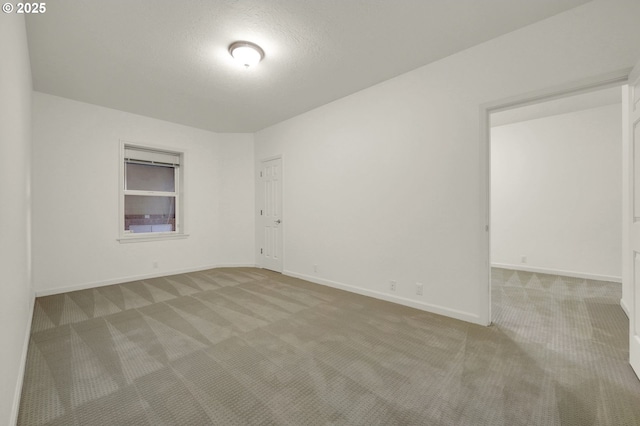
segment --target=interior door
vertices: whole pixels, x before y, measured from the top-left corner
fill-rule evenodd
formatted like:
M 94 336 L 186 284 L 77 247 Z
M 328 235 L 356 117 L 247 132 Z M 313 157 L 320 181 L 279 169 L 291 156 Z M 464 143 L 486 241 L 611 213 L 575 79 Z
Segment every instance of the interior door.
M 263 268 L 279 272 L 283 271 L 283 260 L 282 255 L 283 251 L 282 200 L 282 158 L 277 158 L 262 162 L 260 174 L 261 198 L 260 214 L 262 233 L 262 240 L 260 250 L 260 263 Z
M 624 97 L 626 102 L 625 121 L 627 139 L 628 143 L 625 147 L 630 163 L 627 172 L 627 176 L 631 191 L 625 191 L 623 196 L 631 198 L 627 205 L 631 207 L 627 220 L 630 225 L 628 236 L 629 245 L 625 250 L 625 256 L 631 259 L 631 273 L 628 278 L 633 285 L 626 287 L 631 290 L 630 306 L 627 307 L 630 321 L 630 363 L 636 374 L 640 377 L 640 61 L 634 68 L 629 78 L 629 82 L 626 88 L 627 93 Z

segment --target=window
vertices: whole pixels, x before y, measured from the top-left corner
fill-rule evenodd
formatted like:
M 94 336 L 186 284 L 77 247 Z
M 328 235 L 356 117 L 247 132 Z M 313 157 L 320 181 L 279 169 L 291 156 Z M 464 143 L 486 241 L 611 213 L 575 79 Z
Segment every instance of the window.
M 151 239 L 185 237 L 180 221 L 181 215 L 181 177 L 183 154 L 179 152 L 160 150 L 151 147 L 123 144 L 121 162 L 122 166 L 121 181 L 120 241 L 141 241 Z

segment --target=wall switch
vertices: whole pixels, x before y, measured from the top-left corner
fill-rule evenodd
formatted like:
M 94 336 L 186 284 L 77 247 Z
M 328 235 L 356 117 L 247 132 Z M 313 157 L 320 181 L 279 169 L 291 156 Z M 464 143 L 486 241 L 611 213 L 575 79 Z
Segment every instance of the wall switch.
M 390 290 L 395 292 L 396 290 L 396 281 L 391 281 L 389 282 L 390 286 Z
M 423 295 L 423 284 L 421 283 L 416 283 L 416 295 Z
M 521 263 L 527 263 L 527 256 L 523 256 L 525 255 L 521 256 Z

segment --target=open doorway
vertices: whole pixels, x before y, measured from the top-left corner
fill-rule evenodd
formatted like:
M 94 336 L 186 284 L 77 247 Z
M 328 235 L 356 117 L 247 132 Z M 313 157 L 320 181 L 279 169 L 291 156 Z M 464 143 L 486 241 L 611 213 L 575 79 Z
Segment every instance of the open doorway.
M 593 283 L 622 282 L 622 178 L 621 169 L 622 147 L 622 98 L 620 84 L 541 102 L 490 113 L 490 249 L 492 321 L 500 321 L 514 313 L 505 308 L 509 303 L 528 303 L 527 298 L 553 298 L 555 290 L 572 287 L 587 292 L 595 288 Z M 535 316 L 538 322 L 553 319 Z M 615 293 L 619 291 L 614 285 L 608 288 Z M 549 315 L 560 315 L 549 310 Z M 508 305 L 517 311 L 519 307 Z M 554 303 L 553 299 L 544 303 Z

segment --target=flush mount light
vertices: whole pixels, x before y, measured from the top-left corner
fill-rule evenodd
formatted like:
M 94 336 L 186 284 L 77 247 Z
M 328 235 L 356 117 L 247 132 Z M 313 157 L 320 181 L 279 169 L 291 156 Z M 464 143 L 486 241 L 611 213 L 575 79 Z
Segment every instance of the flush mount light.
M 247 68 L 258 64 L 264 57 L 264 51 L 257 45 L 253 43 L 244 41 L 238 41 L 233 43 L 229 47 L 229 52 L 235 60 Z

